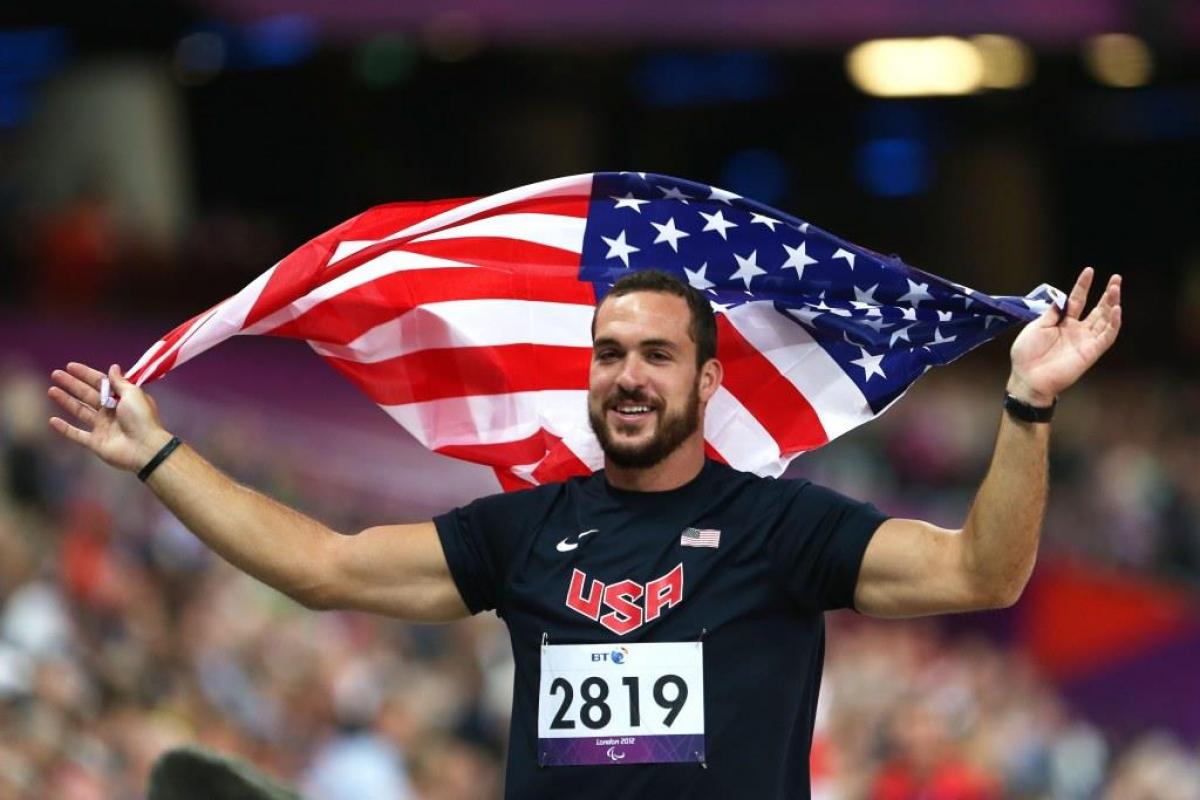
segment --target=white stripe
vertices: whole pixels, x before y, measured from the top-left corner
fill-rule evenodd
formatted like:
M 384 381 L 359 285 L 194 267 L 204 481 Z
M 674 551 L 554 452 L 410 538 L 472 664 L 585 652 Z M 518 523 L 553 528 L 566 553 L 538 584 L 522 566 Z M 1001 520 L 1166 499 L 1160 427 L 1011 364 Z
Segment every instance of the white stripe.
M 399 405 L 381 406 L 385 412 L 412 434 L 420 443 L 430 449 L 456 445 L 491 444 L 518 441 L 529 437 L 542 428 L 575 444 L 581 440 L 580 430 L 592 436 L 587 422 L 586 389 L 573 390 L 545 390 L 492 395 L 453 397 Z
M 780 451 L 778 445 L 769 433 L 747 409 L 725 387 L 720 387 L 709 401 L 706 411 L 705 426 L 705 439 L 735 469 L 751 472 L 764 476 L 779 476 L 786 465 L 780 463 Z
M 322 302 L 356 287 L 394 273 L 416 270 L 451 268 L 477 268 L 472 264 L 400 250 L 386 251 L 337 277 L 316 287 L 311 291 L 288 305 L 251 326 L 243 332 L 247 335 L 261 334 L 293 320 Z
M 190 336 L 214 314 L 219 310 L 219 306 L 210 309 L 206 314 L 193 321 L 189 327 L 180 338 L 175 341 L 171 347 L 163 349 L 161 353 L 150 365 L 146 371 L 148 375 L 154 375 L 157 371 L 164 360 L 179 349 L 186 340 Z
M 236 294 L 222 302 L 209 317 L 205 319 L 190 337 L 185 337 L 179 349 L 179 355 L 173 368 L 185 363 L 192 358 L 235 335 L 243 333 L 246 317 L 261 295 L 278 265 L 277 263 Z
M 135 364 L 126 371 L 126 377 L 135 376 L 140 369 L 155 356 L 161 348 L 165 346 L 165 341 L 160 339 L 148 350 L 141 356 Z M 145 372 L 135 380 L 135 385 L 142 385 L 146 376 L 151 373 Z
M 587 219 L 580 217 L 535 213 L 513 213 L 493 216 L 471 221 L 460 225 L 439 230 L 412 240 L 416 242 L 463 238 L 499 238 L 520 240 L 557 248 L 576 253 L 582 253 L 584 235 Z
M 368 247 L 376 243 L 376 240 L 344 240 L 337 243 L 333 254 L 326 263 L 327 266 Z
M 372 363 L 430 349 L 445 348 L 532 344 L 591 348 L 590 327 L 594 306 L 590 305 L 504 299 L 473 299 L 428 303 L 372 328 L 347 345 L 336 345 L 310 341 L 310 345 L 319 355 L 366 363 Z
M 548 180 L 498 193 L 469 202 L 428 218 L 385 237 L 381 241 L 417 236 L 488 211 L 535 197 L 552 197 L 577 195 L 585 196 L 590 194 L 593 175 L 589 173 Z M 344 256 L 339 254 L 328 263 L 333 263 Z
M 875 416 L 862 392 L 831 356 L 821 347 L 801 325 L 790 321 L 772 309 L 755 308 L 753 304 L 745 304 L 726 312 L 727 318 L 740 334 L 790 381 L 814 408 L 829 441 Z

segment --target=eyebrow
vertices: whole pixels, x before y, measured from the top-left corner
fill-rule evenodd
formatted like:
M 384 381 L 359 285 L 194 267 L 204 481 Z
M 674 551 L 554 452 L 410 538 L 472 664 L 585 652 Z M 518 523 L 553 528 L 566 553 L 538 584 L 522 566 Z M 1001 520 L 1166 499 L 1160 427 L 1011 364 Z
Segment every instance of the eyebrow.
M 660 348 L 672 350 L 678 350 L 679 346 L 670 340 L 661 338 L 641 340 L 637 346 L 641 348 Z M 604 337 L 593 341 L 593 349 L 608 346 L 621 346 L 620 342 L 611 337 Z

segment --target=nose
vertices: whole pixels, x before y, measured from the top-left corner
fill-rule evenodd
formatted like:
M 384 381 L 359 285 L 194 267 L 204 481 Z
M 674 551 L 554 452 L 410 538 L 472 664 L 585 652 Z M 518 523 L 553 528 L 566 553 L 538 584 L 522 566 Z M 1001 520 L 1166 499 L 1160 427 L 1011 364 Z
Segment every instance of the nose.
M 617 378 L 617 386 L 626 393 L 634 393 L 645 385 L 645 364 L 637 353 L 629 353 L 624 360 L 621 370 Z

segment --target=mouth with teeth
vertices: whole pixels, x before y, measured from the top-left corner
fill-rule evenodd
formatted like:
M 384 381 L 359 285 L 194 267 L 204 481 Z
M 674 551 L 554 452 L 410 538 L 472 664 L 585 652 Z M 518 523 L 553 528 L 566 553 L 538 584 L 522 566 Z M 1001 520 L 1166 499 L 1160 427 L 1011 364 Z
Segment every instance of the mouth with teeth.
M 635 423 L 652 415 L 656 410 L 654 405 L 646 402 L 618 401 L 609 405 L 609 409 L 620 422 Z

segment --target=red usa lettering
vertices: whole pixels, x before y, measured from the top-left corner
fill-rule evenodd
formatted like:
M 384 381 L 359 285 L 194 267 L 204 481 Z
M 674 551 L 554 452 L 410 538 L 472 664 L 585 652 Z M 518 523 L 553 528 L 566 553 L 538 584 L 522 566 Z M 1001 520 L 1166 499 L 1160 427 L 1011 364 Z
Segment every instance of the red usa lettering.
M 573 570 L 565 601 L 567 607 L 595 621 L 618 635 L 624 635 L 659 617 L 664 610 L 681 602 L 683 598 L 683 566 L 681 562 L 666 574 L 643 585 L 628 579 L 607 585 L 594 578 L 587 588 L 587 575 L 577 568 Z M 611 609 L 602 614 L 602 608 Z

